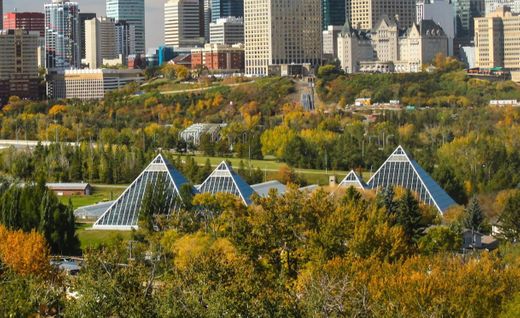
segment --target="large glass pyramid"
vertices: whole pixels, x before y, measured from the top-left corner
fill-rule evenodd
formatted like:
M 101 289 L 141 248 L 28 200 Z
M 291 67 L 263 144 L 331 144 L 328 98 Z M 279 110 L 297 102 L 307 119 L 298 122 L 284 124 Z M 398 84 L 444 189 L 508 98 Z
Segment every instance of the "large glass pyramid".
M 353 170 L 352 169 L 342 181 L 339 185 L 339 187 L 343 187 L 347 188 L 352 186 L 358 189 L 363 190 L 367 189 L 368 187 L 366 184 L 358 174 Z
M 199 193 L 210 193 L 214 194 L 219 193 L 231 193 L 241 198 L 246 205 L 252 204 L 251 197 L 255 191 L 237 174 L 232 169 L 225 161 L 220 164 L 202 184 L 198 188 Z
M 421 201 L 429 205 L 435 206 L 442 215 L 450 206 L 457 204 L 454 200 L 439 186 L 419 164 L 408 155 L 400 145 L 379 169 L 367 183 L 370 188 L 384 188 L 388 186 L 400 186 L 410 190 L 416 193 Z
M 178 209 L 180 205 L 180 190 L 182 186 L 189 183 L 162 155 L 158 155 L 121 195 L 96 222 L 92 228 L 103 229 L 128 230 L 137 227 L 138 220 L 142 202 L 147 188 L 156 186 L 161 182 L 165 190 L 165 196 L 171 211 Z

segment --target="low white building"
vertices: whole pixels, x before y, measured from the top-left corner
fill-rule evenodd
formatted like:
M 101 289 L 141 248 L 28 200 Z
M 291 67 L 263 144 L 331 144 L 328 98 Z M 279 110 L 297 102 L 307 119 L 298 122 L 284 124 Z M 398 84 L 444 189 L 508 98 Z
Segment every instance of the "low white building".
M 145 80 L 141 70 L 87 69 L 81 70 L 65 70 L 52 73 L 48 75 L 47 88 L 47 94 L 50 99 L 81 99 L 85 100 L 94 99 L 101 99 L 105 97 L 105 93 L 109 91 L 121 88 L 130 83 L 135 82 L 141 83 Z

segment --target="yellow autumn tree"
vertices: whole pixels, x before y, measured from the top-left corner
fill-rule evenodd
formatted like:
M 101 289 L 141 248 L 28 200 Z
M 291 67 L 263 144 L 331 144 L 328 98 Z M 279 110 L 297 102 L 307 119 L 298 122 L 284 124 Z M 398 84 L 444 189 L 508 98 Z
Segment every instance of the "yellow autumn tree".
M 285 152 L 286 147 L 290 140 L 296 137 L 296 132 L 290 128 L 284 125 L 281 125 L 274 128 L 266 130 L 261 137 L 262 148 L 262 152 L 264 156 L 270 155 L 274 155 L 278 158 L 282 158 Z
M 48 113 L 50 116 L 54 116 L 66 113 L 68 111 L 68 107 L 64 105 L 58 104 L 53 106 L 49 109 Z
M 50 252 L 46 242 L 43 236 L 35 231 L 28 233 L 21 231 L 8 231 L 5 227 L 0 225 L 0 259 L 3 264 L 15 272 L 21 275 L 43 275 L 47 274 L 50 267 Z

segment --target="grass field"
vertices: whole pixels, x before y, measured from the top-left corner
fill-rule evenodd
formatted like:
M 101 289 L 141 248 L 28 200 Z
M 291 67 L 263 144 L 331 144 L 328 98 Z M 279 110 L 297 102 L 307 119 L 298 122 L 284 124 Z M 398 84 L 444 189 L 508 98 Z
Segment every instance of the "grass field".
M 324 170 L 302 169 L 294 169 L 296 173 L 304 178 L 310 184 L 315 184 L 324 185 L 328 184 L 329 176 L 335 175 L 340 180 L 346 176 L 348 172 L 344 171 Z M 280 168 L 285 164 L 274 160 L 251 160 L 251 165 L 254 169 L 258 168 L 264 171 L 267 179 L 271 179 L 275 177 Z M 232 165 L 236 170 L 240 165 L 240 161 L 243 161 L 245 166 L 248 167 L 249 163 L 248 159 L 215 157 L 210 157 L 197 155 L 193 157 L 199 165 L 204 165 L 208 158 L 212 167 L 216 167 L 221 162 L 225 160 L 230 161 Z M 182 158 L 185 159 L 186 155 Z
M 106 186 L 93 186 L 93 191 L 92 195 L 88 196 L 63 196 L 59 198 L 62 203 L 68 204 L 70 198 L 74 209 L 84 206 L 90 205 L 105 201 L 115 200 L 124 190 L 126 186 Z
M 132 232 L 130 231 L 119 231 L 97 230 L 91 230 L 92 224 L 86 223 L 77 223 L 77 228 L 76 232 L 80 241 L 81 245 L 81 249 L 84 250 L 89 247 L 95 247 L 101 244 L 105 243 L 109 243 L 117 239 L 130 240 Z

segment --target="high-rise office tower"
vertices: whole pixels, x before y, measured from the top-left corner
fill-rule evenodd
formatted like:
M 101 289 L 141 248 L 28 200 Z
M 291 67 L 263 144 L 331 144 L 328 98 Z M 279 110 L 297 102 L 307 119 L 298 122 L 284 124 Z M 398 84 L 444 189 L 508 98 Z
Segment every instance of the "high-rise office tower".
M 116 36 L 116 40 L 117 54 L 123 56 L 123 61 L 126 65 L 128 55 L 129 56 L 135 54 L 135 26 L 127 23 L 123 20 L 115 23 Z
M 456 35 L 459 39 L 458 43 L 467 44 L 473 40 L 474 30 L 474 18 L 479 17 L 483 17 L 485 14 L 485 0 L 452 0 L 455 6 L 456 14 Z
M 106 0 L 106 11 L 107 17 L 113 18 L 117 21 L 124 20 L 129 24 L 135 26 L 135 39 L 136 43 L 135 46 L 136 54 L 144 54 L 146 45 L 145 36 L 145 9 L 144 0 Z
M 322 29 L 326 31 L 329 25 L 338 26 L 342 27 L 345 23 L 346 19 L 346 0 L 322 0 Z
M 316 66 L 321 62 L 322 46 L 321 0 L 244 0 L 245 45 L 246 67 L 246 74 L 263 76 L 278 72 L 279 66 L 284 66 L 292 64 L 299 65 L 308 64 Z
M 86 55 L 85 46 L 86 48 L 85 31 L 85 21 L 95 19 L 97 14 L 93 13 L 80 13 L 79 16 L 79 21 L 80 27 L 79 25 L 80 31 L 80 49 L 81 59 L 85 59 Z
M 212 0 L 200 0 L 203 1 L 202 6 L 203 6 L 202 11 L 203 16 L 202 17 L 203 29 L 205 41 L 208 42 L 210 41 L 210 24 L 212 21 L 212 7 L 211 9 L 212 4 Z
M 416 0 L 349 0 L 346 7 L 347 17 L 353 27 L 357 29 L 370 30 L 374 28 L 383 15 L 386 15 L 397 22 L 400 28 L 406 28 L 412 25 L 416 22 Z
M 476 67 L 486 68 L 503 67 L 507 69 L 520 70 L 520 16 L 512 14 L 510 8 L 506 7 L 498 7 L 496 11 L 492 12 L 485 17 L 475 18 L 475 49 Z
M 52 3 L 44 5 L 45 13 L 45 45 L 46 69 L 60 69 L 79 68 L 81 60 L 80 56 L 79 15 L 79 8 L 77 2 L 70 2 L 66 0 L 53 0 Z
M 100 68 L 104 63 L 104 59 L 111 60 L 118 58 L 117 50 L 116 31 L 115 20 L 111 18 L 100 17 L 85 21 L 86 54 L 86 62 L 89 66 L 89 68 L 94 69 Z
M 43 13 L 35 12 L 10 12 L 4 14 L 3 25 L 3 29 L 23 29 L 29 31 L 35 31 L 39 32 L 40 36 L 44 38 L 45 30 L 45 17 Z
M 210 43 L 232 45 L 240 43 L 244 44 L 244 25 L 243 18 L 229 17 L 225 18 L 222 18 L 210 24 Z
M 228 17 L 243 17 L 244 13 L 244 0 L 211 0 L 211 13 L 212 17 L 211 19 L 213 23 L 218 19 Z
M 39 94 L 38 91 L 39 82 L 37 49 L 38 45 L 38 40 L 40 36 L 39 32 L 18 29 L 14 30 L 4 30 L 0 31 L 0 46 L 2 49 L 0 56 L 0 100 L 4 101 L 10 96 L 17 96 L 21 98 L 37 98 Z
M 199 0 L 170 0 L 165 5 L 165 46 L 181 47 L 200 46 L 204 44 L 204 34 L 201 29 L 200 3 Z

